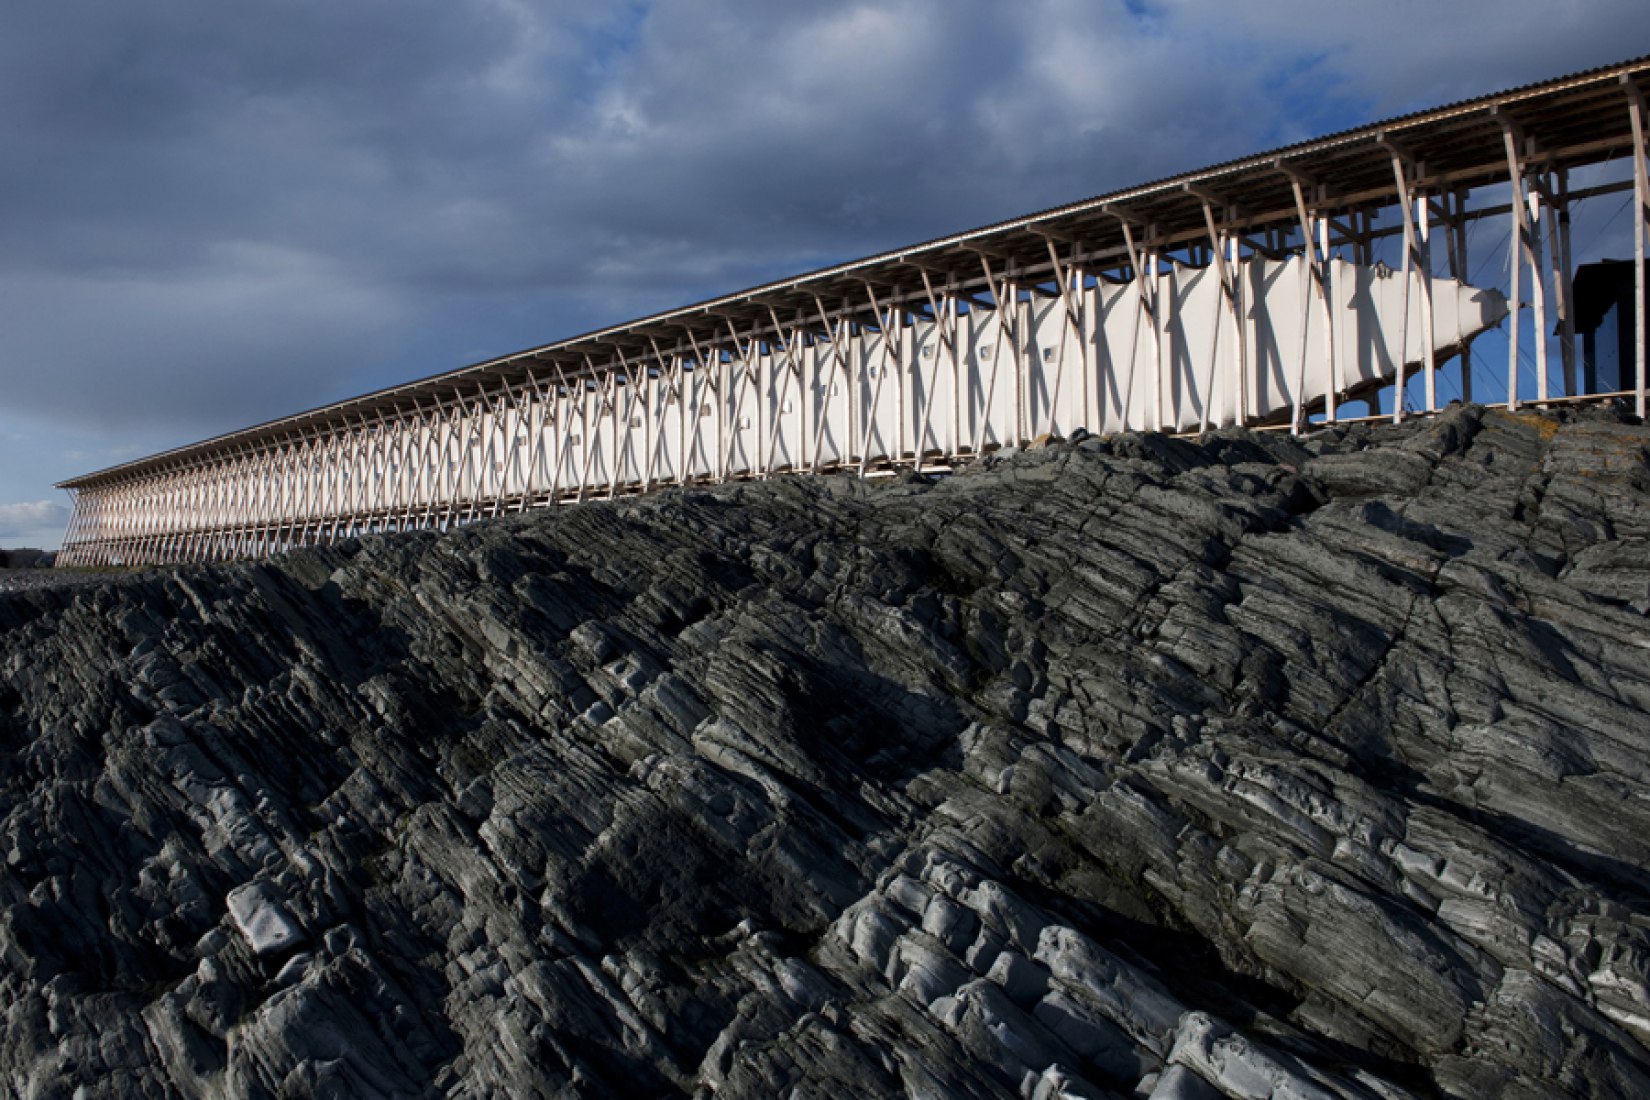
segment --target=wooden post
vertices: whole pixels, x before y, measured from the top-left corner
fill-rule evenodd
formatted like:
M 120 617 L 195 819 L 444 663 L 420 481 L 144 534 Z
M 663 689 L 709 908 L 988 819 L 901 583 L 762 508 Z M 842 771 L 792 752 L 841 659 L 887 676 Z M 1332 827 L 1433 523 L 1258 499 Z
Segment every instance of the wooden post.
M 1016 295 L 1006 272 L 1001 285 L 996 280 L 987 257 L 982 253 L 980 257 L 986 280 L 994 299 L 997 328 L 980 420 L 976 429 L 973 452 L 976 456 L 982 452 L 986 430 L 990 421 L 996 380 L 1004 336 L 1009 332 L 1011 323 L 1006 315 Z
M 1082 407 L 1087 416 L 1089 386 L 1081 318 L 1080 309 L 1070 285 L 1077 270 L 1074 266 L 1069 269 L 1060 262 L 1052 237 L 1045 240 L 1059 287 L 1065 322 L 1062 326 L 1049 411 L 1049 431 L 1058 435 L 1057 409 L 1063 378 L 1064 362 L 1069 335 L 1076 333 L 1079 351 L 1085 362 L 1079 373 L 1083 384 Z M 1075 254 L 1078 250 L 1074 245 L 1071 251 Z
M 960 429 L 959 392 L 964 382 L 959 367 L 956 303 L 950 292 L 942 301 L 936 294 L 929 272 L 925 269 L 919 269 L 934 321 L 937 340 L 951 371 L 951 436 L 947 456 L 954 457 L 959 451 Z M 918 449 L 920 470 L 921 437 L 919 432 Z M 935 375 L 940 368 L 936 365 Z
M 1635 268 L 1635 413 L 1642 420 L 1647 414 L 1646 346 L 1646 278 L 1645 273 L 1647 222 L 1650 217 L 1650 177 L 1646 165 L 1650 150 L 1646 143 L 1645 103 L 1643 95 L 1630 74 L 1623 74 L 1620 78 L 1628 93 L 1633 140 L 1635 196 L 1633 226 Z
M 1429 413 L 1437 411 L 1436 362 L 1436 341 L 1429 199 L 1423 193 L 1415 200 L 1418 222 L 1417 233 L 1422 299 L 1424 386 L 1426 408 Z M 1417 174 L 1424 175 L 1424 167 L 1417 166 Z
M 1233 405 L 1234 423 L 1241 424 L 1246 421 L 1245 392 L 1247 375 L 1246 362 L 1246 343 L 1237 278 L 1238 249 L 1235 235 L 1217 227 L 1212 204 L 1208 197 L 1200 196 L 1212 259 L 1222 291 L 1230 330 L 1235 344 L 1236 400 Z M 1215 371 L 1215 358 L 1211 355 L 1202 406 L 1203 410 L 1201 430 L 1207 431 L 1209 417 L 1208 412 L 1213 399 Z M 1223 244 L 1229 244 L 1231 253 L 1231 267 L 1223 253 Z
M 1335 421 L 1338 396 L 1342 384 L 1330 283 L 1330 257 L 1328 243 L 1328 217 L 1316 215 L 1316 241 L 1314 241 L 1314 217 L 1310 214 L 1303 188 L 1303 179 L 1296 173 L 1288 172 L 1301 228 L 1303 254 L 1323 319 L 1326 349 L 1328 354 L 1328 382 L 1326 386 L 1325 411 L 1327 420 Z M 1297 434 L 1302 425 L 1305 404 L 1304 399 L 1309 330 L 1305 320 L 1305 308 L 1303 304 L 1303 322 L 1297 399 L 1292 430 Z M 1320 185 L 1315 185 L 1315 191 L 1321 198 L 1325 189 Z
M 1136 291 L 1137 305 L 1129 350 L 1129 382 L 1123 393 L 1120 412 L 1122 430 L 1129 430 L 1138 364 L 1135 359 L 1138 341 L 1138 324 L 1142 315 L 1152 327 L 1152 387 L 1150 404 L 1147 409 L 1148 427 L 1152 430 L 1160 430 L 1165 426 L 1161 406 L 1162 376 L 1163 372 L 1161 339 L 1162 334 L 1158 308 L 1158 260 L 1156 252 L 1150 247 L 1155 231 L 1147 226 L 1148 244 L 1144 250 L 1137 247 L 1130 220 L 1119 212 L 1111 211 L 1119 220 L 1124 236 Z M 1097 318 L 1097 330 L 1104 323 Z
M 892 306 L 884 311 L 871 284 L 866 281 L 865 286 L 870 306 L 880 330 L 880 358 L 864 430 L 859 469 L 861 476 L 865 473 L 870 457 L 871 437 L 877 432 L 880 403 L 883 386 L 890 369 L 890 359 L 898 363 L 897 355 L 891 354 L 892 343 L 898 339 L 901 326 L 900 310 Z M 881 439 L 884 457 L 890 457 L 888 440 Z
M 1547 352 L 1547 330 L 1545 300 L 1545 273 L 1542 262 L 1543 242 L 1541 209 L 1544 194 L 1539 184 L 1527 183 L 1527 206 L 1529 229 L 1525 236 L 1527 261 L 1530 266 L 1534 316 L 1534 338 L 1537 366 L 1537 401 L 1544 408 L 1549 398 L 1549 386 Z
M 1393 418 L 1395 423 L 1402 420 L 1406 385 L 1409 297 L 1415 270 L 1420 274 L 1425 399 L 1428 412 L 1436 408 L 1434 333 L 1429 249 L 1429 228 L 1425 195 L 1416 195 L 1411 179 L 1420 172 L 1396 147 L 1384 142 L 1389 150 L 1402 219 L 1405 247 L 1403 262 L 1404 295 L 1394 399 Z M 1420 219 L 1419 231 L 1415 222 L 1417 205 Z
M 1503 133 L 1510 188 L 1510 210 L 1511 224 L 1509 241 L 1510 289 L 1509 295 L 1510 323 L 1508 361 L 1507 406 L 1510 411 L 1516 411 L 1518 404 L 1518 380 L 1520 329 L 1520 286 L 1524 245 L 1526 207 L 1522 195 L 1522 170 L 1517 139 L 1513 127 L 1503 118 Z
M 1466 211 L 1467 188 L 1461 187 L 1454 190 L 1454 207 L 1451 224 L 1451 238 L 1454 243 L 1451 255 L 1451 277 L 1463 283 L 1469 282 L 1469 266 Z M 1473 391 L 1472 336 L 1463 337 L 1460 353 L 1460 373 L 1462 400 L 1466 403 L 1473 402 Z
M 1571 225 L 1567 168 L 1558 168 L 1552 173 L 1553 181 L 1551 200 L 1548 206 L 1549 222 L 1549 257 L 1554 285 L 1558 317 L 1564 396 L 1571 397 L 1577 394 L 1576 373 L 1577 363 L 1571 245 Z

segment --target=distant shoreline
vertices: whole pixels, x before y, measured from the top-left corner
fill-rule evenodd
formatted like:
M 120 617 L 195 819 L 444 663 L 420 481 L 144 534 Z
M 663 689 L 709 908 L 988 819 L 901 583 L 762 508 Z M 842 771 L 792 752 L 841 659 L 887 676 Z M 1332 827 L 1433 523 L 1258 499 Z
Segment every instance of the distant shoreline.
M 6 593 L 93 585 L 132 575 L 130 571 L 120 570 L 69 570 L 43 567 L 10 568 L 0 567 L 0 594 Z

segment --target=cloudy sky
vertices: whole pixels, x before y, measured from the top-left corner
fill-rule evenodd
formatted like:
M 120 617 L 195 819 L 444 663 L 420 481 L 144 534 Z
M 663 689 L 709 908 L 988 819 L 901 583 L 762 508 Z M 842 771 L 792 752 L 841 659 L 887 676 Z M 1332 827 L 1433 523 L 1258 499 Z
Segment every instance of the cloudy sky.
M 1620 60 L 1650 49 L 1640 0 L 873 0 L 866 3 L 752 0 L 239 0 L 55 0 L 0 7 L 0 546 L 57 544 L 67 511 L 55 481 L 236 427 L 697 299 L 1405 111 Z

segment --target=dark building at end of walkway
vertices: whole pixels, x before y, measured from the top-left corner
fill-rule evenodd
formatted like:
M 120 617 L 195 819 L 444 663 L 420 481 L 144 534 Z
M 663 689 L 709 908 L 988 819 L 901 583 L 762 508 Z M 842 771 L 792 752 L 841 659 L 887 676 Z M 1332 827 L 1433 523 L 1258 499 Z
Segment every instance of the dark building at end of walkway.
M 1635 390 L 1638 357 L 1634 345 L 1637 326 L 1634 308 L 1635 281 L 1633 260 L 1604 260 L 1577 267 L 1573 283 L 1576 303 L 1576 329 L 1581 336 L 1585 392 L 1595 394 L 1614 393 Z M 1650 316 L 1650 279 L 1646 279 L 1646 313 Z

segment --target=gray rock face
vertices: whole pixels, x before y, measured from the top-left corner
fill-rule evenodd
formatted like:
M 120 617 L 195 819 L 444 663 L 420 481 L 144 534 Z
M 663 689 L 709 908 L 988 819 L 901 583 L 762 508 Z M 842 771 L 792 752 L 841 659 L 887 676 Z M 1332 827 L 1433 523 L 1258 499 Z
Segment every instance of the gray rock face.
M 303 938 L 300 930 L 268 883 L 259 881 L 231 890 L 226 899 L 229 916 L 244 936 L 255 954 L 260 956 L 281 953 Z
M 676 492 L 294 554 L 274 564 L 194 569 L 0 595 L 0 1076 L 15 1094 L 94 1097 L 612 1095 L 1287 1098 L 1646 1096 L 1650 1083 L 1650 431 L 1602 411 L 1542 419 L 1465 408 L 1414 425 L 1349 428 L 1305 440 L 1229 431 L 1192 442 L 1142 435 L 1050 445 L 940 480 L 803 478 Z

